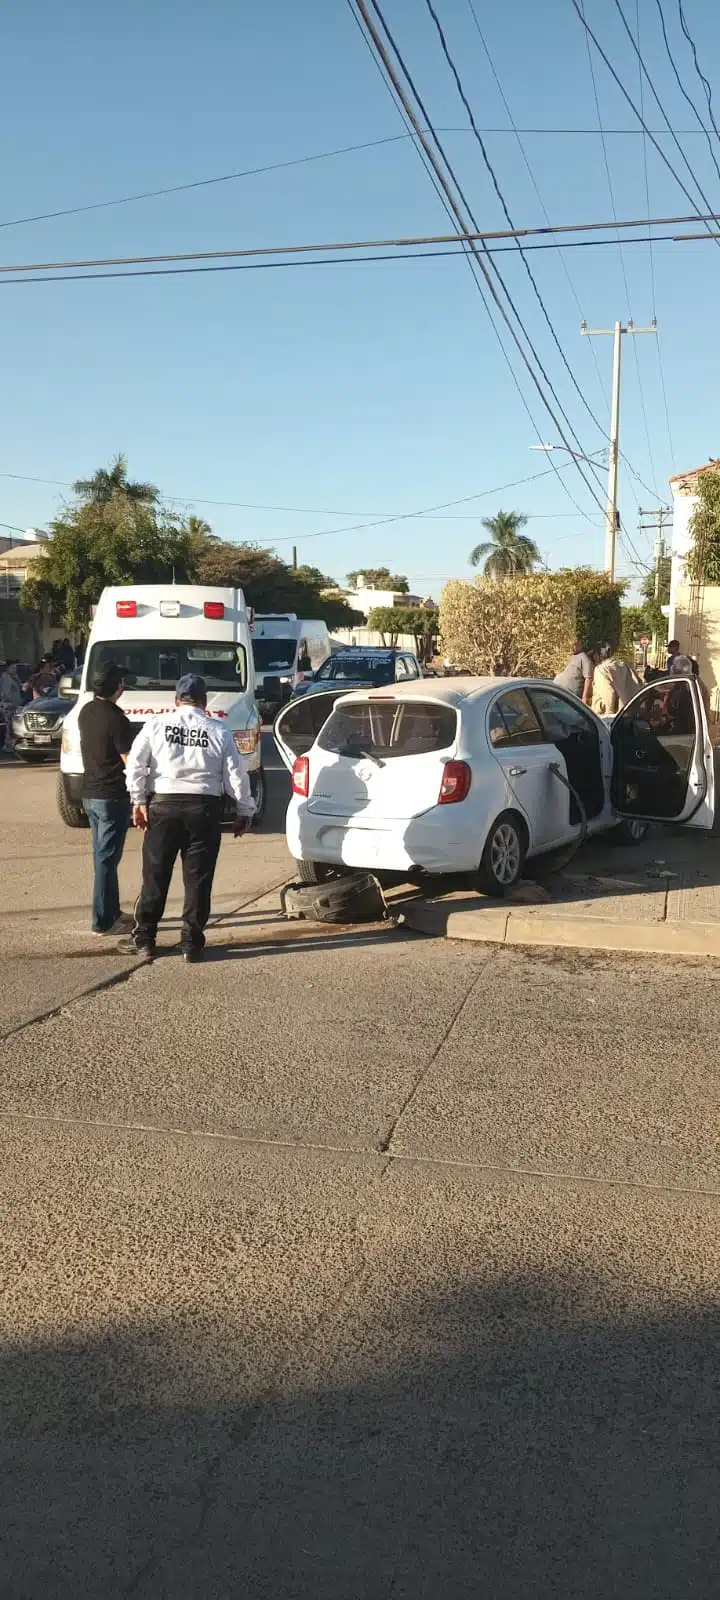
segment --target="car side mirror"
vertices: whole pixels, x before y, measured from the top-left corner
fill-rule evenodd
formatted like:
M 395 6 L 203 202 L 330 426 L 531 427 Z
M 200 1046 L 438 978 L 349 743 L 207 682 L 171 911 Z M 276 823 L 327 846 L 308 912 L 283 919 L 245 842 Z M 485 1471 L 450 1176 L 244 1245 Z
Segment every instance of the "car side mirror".
M 64 675 L 59 679 L 58 691 L 61 696 L 69 698 L 76 698 L 80 691 L 81 675 L 78 673 Z
M 282 699 L 282 688 L 279 676 L 265 676 L 262 688 L 262 698 L 269 702 L 280 702 Z

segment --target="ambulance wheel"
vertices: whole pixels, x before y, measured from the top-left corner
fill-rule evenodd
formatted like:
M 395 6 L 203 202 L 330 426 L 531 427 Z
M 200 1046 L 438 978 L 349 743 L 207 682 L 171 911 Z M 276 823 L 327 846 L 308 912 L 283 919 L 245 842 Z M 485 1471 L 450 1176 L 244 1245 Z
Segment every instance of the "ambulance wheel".
M 264 771 L 262 767 L 249 775 L 251 790 L 256 807 L 256 811 L 253 820 L 253 826 L 261 823 L 264 816 L 266 804 L 266 781 Z
M 64 778 L 64 774 L 58 772 L 56 795 L 58 811 L 63 822 L 71 829 L 89 828 L 89 820 L 82 806 L 74 804 L 69 797 Z

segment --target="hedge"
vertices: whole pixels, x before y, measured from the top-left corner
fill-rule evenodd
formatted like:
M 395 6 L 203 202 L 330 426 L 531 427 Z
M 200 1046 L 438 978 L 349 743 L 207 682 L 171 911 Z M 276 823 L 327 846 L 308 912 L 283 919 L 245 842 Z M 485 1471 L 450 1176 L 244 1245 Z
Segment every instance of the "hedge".
M 480 576 L 472 583 L 452 579 L 443 592 L 439 606 L 443 654 L 472 673 L 551 677 L 565 665 L 577 636 L 589 647 L 601 641 L 617 646 L 621 635 L 621 599 L 626 587 L 624 583 L 611 584 L 606 575 L 583 568 L 551 574 L 543 573 L 497 581 Z

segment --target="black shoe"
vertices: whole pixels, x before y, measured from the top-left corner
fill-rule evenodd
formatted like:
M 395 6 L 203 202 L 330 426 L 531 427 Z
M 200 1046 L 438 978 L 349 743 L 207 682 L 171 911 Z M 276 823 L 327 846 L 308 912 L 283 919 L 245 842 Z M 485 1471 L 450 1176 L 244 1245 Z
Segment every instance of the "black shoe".
M 130 956 L 135 956 L 139 962 L 148 963 L 153 962 L 155 955 L 155 945 L 139 944 L 133 934 L 118 941 L 116 947 L 119 954 Z
M 182 953 L 185 963 L 193 964 L 203 961 L 205 954 L 205 949 L 201 946 L 190 946 L 182 949 Z

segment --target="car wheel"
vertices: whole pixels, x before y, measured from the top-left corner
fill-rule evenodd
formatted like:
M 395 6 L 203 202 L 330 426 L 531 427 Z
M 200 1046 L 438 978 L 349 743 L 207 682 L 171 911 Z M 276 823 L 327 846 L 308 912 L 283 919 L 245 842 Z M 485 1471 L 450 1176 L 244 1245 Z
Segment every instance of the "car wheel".
M 650 824 L 642 820 L 626 818 L 615 826 L 607 835 L 607 842 L 614 845 L 639 845 L 647 836 Z
M 74 829 L 89 828 L 89 821 L 83 807 L 74 805 L 68 798 L 62 773 L 58 774 L 56 795 L 59 814 L 65 825 Z
M 347 868 L 335 867 L 329 864 L 306 860 L 301 860 L 296 862 L 298 880 L 303 883 L 316 885 L 330 881 L 337 877 L 353 875 Z
M 260 824 L 264 816 L 266 805 L 266 781 L 264 771 L 261 766 L 258 770 L 249 774 L 250 786 L 256 809 L 253 819 L 253 826 Z
M 527 846 L 527 839 L 524 825 L 516 814 L 508 811 L 501 814 L 494 822 L 487 837 L 476 879 L 477 886 L 483 893 L 497 897 L 505 895 L 521 878 Z

